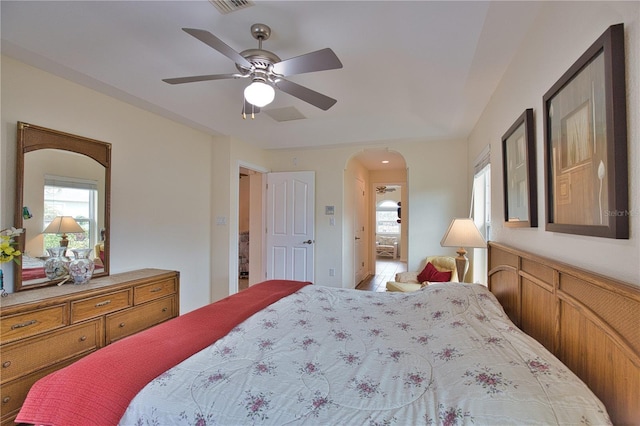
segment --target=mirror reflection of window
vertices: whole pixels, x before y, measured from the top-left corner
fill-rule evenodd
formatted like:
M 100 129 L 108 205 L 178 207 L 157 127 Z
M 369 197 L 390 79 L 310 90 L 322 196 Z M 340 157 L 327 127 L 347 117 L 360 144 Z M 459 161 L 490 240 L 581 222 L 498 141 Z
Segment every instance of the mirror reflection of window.
M 69 249 L 84 248 L 93 248 L 98 240 L 97 218 L 98 206 L 98 182 L 94 181 L 67 177 L 51 176 L 46 176 L 44 186 L 44 203 L 43 230 L 57 216 L 72 216 L 84 230 L 85 234 L 68 234 Z M 55 234 L 45 234 L 43 240 L 43 249 L 59 246 L 60 236 Z

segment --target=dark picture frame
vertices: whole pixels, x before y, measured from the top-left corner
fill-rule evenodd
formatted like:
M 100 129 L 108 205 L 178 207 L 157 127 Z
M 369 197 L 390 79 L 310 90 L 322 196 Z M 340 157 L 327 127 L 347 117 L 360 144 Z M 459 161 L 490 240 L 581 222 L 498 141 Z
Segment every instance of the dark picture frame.
M 544 111 L 544 145 L 546 204 L 546 231 L 620 239 L 629 238 L 627 142 L 624 36 L 623 23 L 609 27 L 551 88 L 543 97 Z
M 503 179 L 504 207 L 505 227 L 538 227 L 537 199 L 536 159 L 535 144 L 534 119 L 533 108 L 524 111 L 502 137 Z

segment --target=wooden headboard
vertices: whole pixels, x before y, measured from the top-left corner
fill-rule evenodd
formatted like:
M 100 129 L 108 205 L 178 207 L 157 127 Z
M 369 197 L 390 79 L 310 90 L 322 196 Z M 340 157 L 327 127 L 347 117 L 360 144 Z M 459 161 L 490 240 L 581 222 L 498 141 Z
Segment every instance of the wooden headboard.
M 511 320 L 525 332 L 540 342 L 586 383 L 605 405 L 614 424 L 640 424 L 640 288 L 555 261 L 500 244 L 491 242 L 489 246 L 489 289 L 498 298 Z

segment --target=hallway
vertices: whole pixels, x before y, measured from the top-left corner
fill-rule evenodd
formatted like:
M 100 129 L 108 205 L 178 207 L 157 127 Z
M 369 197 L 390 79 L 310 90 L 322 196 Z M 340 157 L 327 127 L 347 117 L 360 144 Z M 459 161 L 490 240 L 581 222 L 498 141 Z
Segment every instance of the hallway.
M 369 291 L 384 292 L 386 291 L 386 283 L 389 281 L 393 281 L 397 272 L 406 272 L 406 262 L 390 259 L 378 258 L 376 261 L 376 274 L 367 278 L 358 284 L 356 289 Z

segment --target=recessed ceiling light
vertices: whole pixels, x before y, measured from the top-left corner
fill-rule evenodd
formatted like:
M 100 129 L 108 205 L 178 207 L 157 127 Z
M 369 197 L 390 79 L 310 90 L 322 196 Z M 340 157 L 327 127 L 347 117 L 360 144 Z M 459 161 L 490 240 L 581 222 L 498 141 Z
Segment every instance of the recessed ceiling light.
M 389 162 L 389 160 L 382 160 L 383 165 L 384 164 L 388 164 Z

